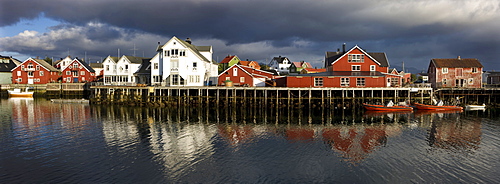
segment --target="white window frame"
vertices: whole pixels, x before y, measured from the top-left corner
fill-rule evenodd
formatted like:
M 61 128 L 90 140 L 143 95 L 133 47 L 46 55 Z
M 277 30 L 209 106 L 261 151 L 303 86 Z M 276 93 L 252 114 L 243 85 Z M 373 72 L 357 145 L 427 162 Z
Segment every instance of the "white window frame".
M 364 78 L 356 78 L 356 86 L 358 87 L 362 87 L 366 86 L 366 79 Z
M 444 74 L 448 73 L 448 68 L 447 67 L 443 67 L 442 70 L 443 75 Z
M 361 65 L 351 65 L 352 72 L 353 71 L 361 71 Z
M 364 54 L 349 54 L 348 57 L 348 62 L 351 63 L 364 63 Z
M 319 77 L 318 78 L 314 78 L 314 86 L 317 87 L 323 87 L 324 86 L 323 79 L 324 78 Z
M 469 78 L 468 81 L 468 85 L 473 85 L 474 83 L 474 79 L 473 78 Z
M 340 83 L 341 87 L 348 87 L 350 84 L 350 78 L 346 77 L 344 78 L 340 78 Z
M 238 69 L 237 68 L 233 68 L 233 76 L 238 76 Z
M 370 71 L 376 71 L 376 65 L 370 65 Z

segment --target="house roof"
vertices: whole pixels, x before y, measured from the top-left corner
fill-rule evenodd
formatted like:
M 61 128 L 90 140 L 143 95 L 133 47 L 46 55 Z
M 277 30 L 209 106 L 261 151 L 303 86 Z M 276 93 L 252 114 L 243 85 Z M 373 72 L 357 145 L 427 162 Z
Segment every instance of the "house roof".
M 11 72 L 12 69 L 16 67 L 16 66 L 20 64 L 20 62 L 18 60 L 11 57 L 1 56 L 0 54 L 0 58 L 3 60 L 9 60 L 9 62 L 5 63 L 0 63 L 0 72 Z
M 90 63 L 89 66 L 96 69 L 99 68 L 103 68 L 103 64 L 101 63 Z
M 234 57 L 238 57 L 235 55 L 232 56 L 230 55 L 226 56 L 220 63 L 229 63 Z
M 326 69 L 322 68 L 324 69 L 309 68 L 304 68 L 303 70 L 307 71 L 308 72 L 318 72 L 316 73 L 321 72 L 325 72 L 328 70 Z
M 479 61 L 478 59 L 471 59 L 459 58 L 455 58 L 453 59 L 431 59 L 431 63 L 433 63 L 436 68 L 441 68 L 445 67 L 452 68 L 472 68 L 476 67 L 479 68 L 483 68 L 483 66 Z
M 302 67 L 302 62 L 292 62 L 292 63 L 295 67 L 300 68 Z M 308 66 L 305 68 L 313 68 L 311 64 L 308 62 L 303 62 Z
M 334 52 L 327 52 L 326 55 L 326 66 L 330 66 L 332 63 L 336 61 L 340 58 L 347 54 L 351 51 L 357 48 L 367 55 L 369 57 L 370 57 L 379 63 L 380 67 L 390 67 L 386 54 L 382 52 L 366 52 L 358 46 L 356 45 L 348 51 L 344 53 L 345 52 L 338 52 L 340 51 Z
M 90 66 L 90 65 L 85 62 L 84 62 L 81 60 L 77 58 L 76 58 L 72 61 L 76 61 L 82 65 L 87 69 L 87 71 L 91 72 L 95 72 L 95 70 L 91 67 Z
M 151 74 L 150 63 L 151 65 L 150 60 L 143 60 L 143 61 L 137 72 L 134 73 L 135 75 L 140 74 Z
M 345 76 L 366 77 L 382 77 L 386 75 L 382 73 L 377 71 L 328 71 L 326 72 L 312 73 L 297 75 L 298 76 L 340 76 L 338 77 Z
M 275 75 L 271 72 L 257 69 L 242 65 L 233 65 L 222 72 L 218 75 L 219 77 L 225 73 L 230 70 L 234 67 L 236 67 L 243 71 L 249 75 L 253 77 L 256 75 L 259 76 L 266 77 L 267 79 L 267 76 L 263 75 L 260 74 L 265 73 L 271 75 Z
M 211 62 L 215 64 L 217 64 L 216 61 L 211 61 L 208 59 L 202 54 L 199 52 L 207 52 L 212 50 L 212 46 L 196 46 L 192 44 L 178 38 L 174 36 L 175 37 L 171 38 L 176 40 L 184 46 L 189 49 L 193 51 L 194 55 L 195 54 L 203 60 L 207 62 Z
M 137 64 L 142 64 L 143 60 L 150 60 L 151 58 L 140 57 L 130 56 L 122 56 L 124 57 L 132 63 Z
M 290 60 L 286 57 L 278 56 L 280 57 L 274 57 L 272 60 L 276 61 L 277 63 L 282 64 L 285 59 Z
M 37 63 L 49 71 L 54 72 L 59 72 L 59 70 L 54 67 L 45 61 L 46 60 L 38 59 L 29 58 L 27 59 L 22 63 L 20 64 L 24 64 L 24 63 L 29 61 L 33 61 Z M 18 67 L 22 65 L 17 65 L 19 66 L 14 67 L 11 71 L 17 68 Z

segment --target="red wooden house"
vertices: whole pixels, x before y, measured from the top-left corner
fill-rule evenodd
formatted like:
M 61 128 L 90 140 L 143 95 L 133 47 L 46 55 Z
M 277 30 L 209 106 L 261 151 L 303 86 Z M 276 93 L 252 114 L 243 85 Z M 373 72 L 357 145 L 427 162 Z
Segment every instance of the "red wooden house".
M 247 86 L 251 87 L 256 86 L 266 86 L 266 82 L 270 84 L 270 82 L 275 76 L 270 72 L 265 71 L 252 68 L 247 66 L 239 65 L 233 65 L 221 73 L 218 78 L 218 85 L 225 85 L 225 81 L 229 80 L 233 82 L 233 85 L 238 86 Z
M 458 58 L 452 59 L 431 59 L 428 69 L 429 82 L 433 88 L 448 88 L 452 87 L 469 88 L 482 88 L 482 73 L 483 67 L 478 59 L 463 59 L 459 56 Z
M 296 87 L 394 87 L 401 86 L 401 76 L 388 73 L 389 64 L 385 53 L 368 53 L 359 47 L 355 46 L 348 51 L 345 51 L 345 46 L 342 52 L 327 52 L 325 60 L 325 68 L 327 68 L 327 72 L 305 74 L 296 76 L 289 76 L 282 78 L 276 79 L 277 86 Z
M 16 67 L 12 69 L 12 83 L 17 84 L 44 84 L 52 82 L 57 82 L 60 77 L 60 71 L 55 68 L 45 61 L 45 60 L 29 58 Z
M 77 58 L 75 58 L 71 63 L 64 68 L 62 70 L 62 82 L 65 83 L 78 83 L 94 81 L 96 78 L 95 72 L 87 63 L 83 62 Z

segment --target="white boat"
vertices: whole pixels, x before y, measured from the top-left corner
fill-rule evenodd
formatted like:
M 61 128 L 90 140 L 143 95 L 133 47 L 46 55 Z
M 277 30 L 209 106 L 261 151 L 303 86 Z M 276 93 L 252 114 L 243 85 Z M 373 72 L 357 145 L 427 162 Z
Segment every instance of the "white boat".
M 25 97 L 31 98 L 33 97 L 33 93 L 35 92 L 31 91 L 28 91 L 29 87 L 25 87 L 27 88 L 23 91 L 20 90 L 22 89 L 15 88 L 17 89 L 9 90 L 8 89 L 8 93 L 10 97 L 22 97 L 27 98 Z
M 484 104 L 480 105 L 466 105 L 465 111 L 466 110 L 482 110 L 484 111 L 486 107 L 486 105 Z

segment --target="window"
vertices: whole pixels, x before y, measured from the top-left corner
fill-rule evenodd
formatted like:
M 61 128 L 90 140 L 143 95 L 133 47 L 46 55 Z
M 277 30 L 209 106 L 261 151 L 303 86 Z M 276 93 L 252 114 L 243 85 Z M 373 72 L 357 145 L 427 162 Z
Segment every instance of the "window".
M 40 66 L 38 64 L 36 67 L 37 72 L 39 69 L 40 71 Z
M 39 74 L 39 76 L 44 76 L 44 71 L 40 71 Z
M 193 62 L 193 71 L 196 71 L 197 69 L 197 62 Z
M 364 55 L 362 54 L 349 54 L 348 57 L 348 62 L 361 63 L 365 62 L 364 61 Z
M 71 75 L 71 72 L 70 71 L 66 71 L 66 75 Z
M 456 68 L 456 76 L 462 76 L 463 74 L 463 69 L 461 68 Z
M 78 68 L 78 64 L 76 62 L 74 65 L 73 63 L 73 68 L 76 69 Z
M 361 65 L 352 65 L 352 71 L 361 71 Z
M 128 65 L 125 65 L 125 70 L 128 70 Z
M 349 85 L 349 78 L 341 78 L 341 86 L 344 87 L 348 87 Z
M 370 65 L 370 71 L 376 71 L 376 66 L 374 65 Z
M 18 82 L 22 82 L 22 78 L 18 78 Z
M 21 70 L 24 70 L 25 66 L 24 68 L 24 65 L 21 65 Z
M 317 87 L 322 87 L 323 85 L 323 78 L 314 78 L 314 86 Z
M 478 68 L 474 68 L 476 67 L 472 68 L 472 73 L 477 73 L 478 72 Z
M 174 85 L 178 85 L 179 83 L 179 75 L 172 75 L 172 84 Z
M 442 68 L 442 72 L 443 74 L 448 73 L 448 68 Z
M 230 77 L 226 77 L 225 79 L 226 81 L 229 80 L 230 82 Z
M 75 78 L 76 77 L 78 76 L 78 71 L 73 71 L 72 74 Z
M 365 86 L 365 78 L 357 78 L 356 81 L 356 86 L 361 87 Z
M 28 73 L 28 77 L 33 77 L 34 75 L 32 71 L 29 71 Z
M 237 68 L 233 68 L 233 76 L 238 76 L 238 69 Z
M 471 85 L 475 84 L 474 83 L 474 82 L 473 78 L 469 78 L 468 80 L 468 84 Z
M 195 77 L 195 82 L 198 83 L 200 82 L 200 77 L 201 76 L 197 75 Z
M 29 69 L 33 69 L 33 64 L 31 63 L 29 63 L 27 68 Z
M 152 64 L 154 65 L 154 69 L 158 69 L 158 63 L 157 63 Z
M 85 81 L 85 77 L 82 77 L 82 81 Z
M 170 53 L 167 49 L 164 53 L 164 56 L 170 56 Z
M 179 54 L 179 56 L 185 56 L 185 50 L 181 50 Z
M 106 71 L 109 71 L 109 65 L 106 65 Z
M 67 77 L 66 80 L 69 84 L 71 81 L 71 77 Z
M 240 81 L 241 83 L 245 82 L 245 77 L 240 77 Z
M 445 85 L 447 84 L 447 79 L 445 78 L 443 79 L 442 80 L 442 84 Z
M 85 71 L 81 71 L 80 74 L 81 75 L 85 75 Z
M 171 65 L 171 71 L 178 71 L 178 60 L 172 60 Z
M 17 71 L 17 76 L 21 76 L 21 71 Z

